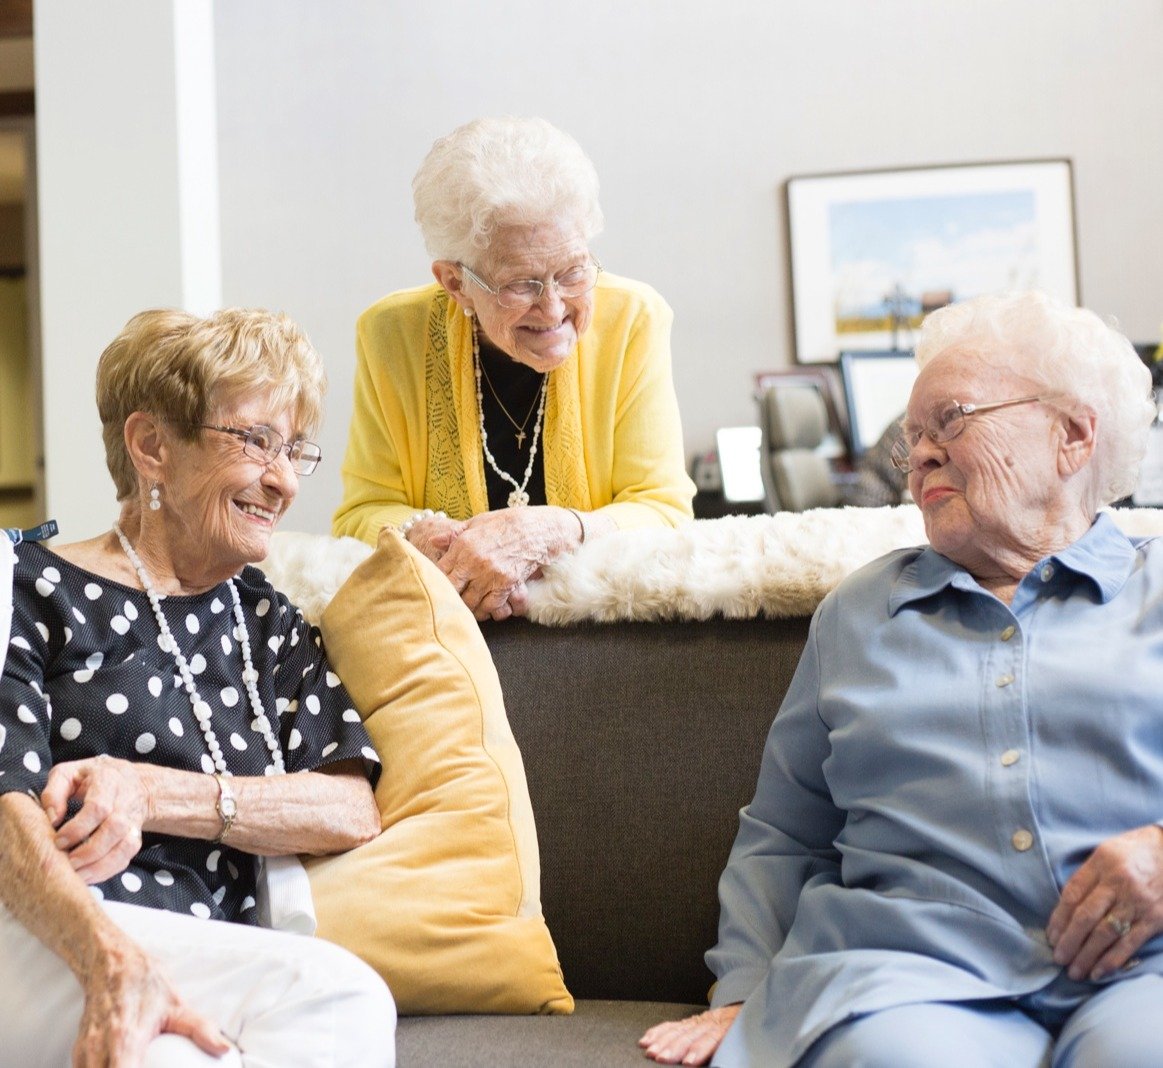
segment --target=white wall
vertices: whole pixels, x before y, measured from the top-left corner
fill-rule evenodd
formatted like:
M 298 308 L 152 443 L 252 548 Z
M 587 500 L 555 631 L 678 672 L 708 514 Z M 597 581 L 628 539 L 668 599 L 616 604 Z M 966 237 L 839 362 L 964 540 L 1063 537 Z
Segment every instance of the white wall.
M 113 484 L 106 470 L 94 395 L 94 375 L 100 353 L 133 314 L 149 307 L 174 306 L 204 313 L 221 304 L 214 90 L 212 0 L 91 0 L 79 6 L 70 0 L 38 0 L 35 10 L 37 173 L 46 506 L 48 516 L 59 521 L 63 541 L 76 541 L 107 530 L 118 513 Z
M 603 0 L 570 6 L 546 0 L 445 0 L 440 5 L 381 0 L 233 0 L 215 5 L 223 294 L 226 303 L 279 306 L 303 322 L 327 360 L 333 381 L 323 442 L 327 463 L 305 486 L 293 526 L 324 531 L 339 494 L 339 471 L 350 405 L 353 321 L 359 310 L 389 290 L 427 280 L 428 264 L 411 218 L 410 178 L 431 141 L 461 122 L 485 113 L 539 113 L 574 134 L 595 160 L 602 179 L 607 228 L 594 247 L 611 270 L 652 282 L 675 307 L 675 372 L 689 452 L 707 447 L 719 425 L 751 422 L 750 374 L 790 362 L 791 326 L 781 186 L 790 175 L 851 169 L 1057 156 L 1074 158 L 1083 301 L 1118 318 L 1134 338 L 1158 337 L 1163 308 L 1155 264 L 1163 244 L 1163 76 L 1163 2 L 1151 0 L 980 0 L 959 3 L 924 0 Z

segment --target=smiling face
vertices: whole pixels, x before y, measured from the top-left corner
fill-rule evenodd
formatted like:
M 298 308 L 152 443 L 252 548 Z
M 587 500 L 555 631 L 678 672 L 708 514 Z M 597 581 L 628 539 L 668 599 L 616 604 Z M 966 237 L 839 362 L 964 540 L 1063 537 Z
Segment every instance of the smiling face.
M 193 440 L 183 440 L 171 433 L 168 437 L 160 489 L 163 508 L 155 515 L 165 523 L 165 540 L 178 570 L 189 573 L 197 563 L 207 572 L 229 575 L 267 555 L 271 533 L 298 493 L 299 477 L 292 468 L 285 451 L 271 464 L 247 455 L 240 437 L 210 429 L 201 429 Z M 269 426 L 289 442 L 301 434 L 291 411 L 273 412 L 262 395 L 213 409 L 206 423 L 242 429 L 259 424 Z M 145 511 L 142 522 L 147 525 L 155 514 Z
M 908 488 L 921 509 L 930 543 L 939 552 L 979 577 L 1020 572 L 1023 560 L 1031 564 L 1061 545 L 1055 544 L 1058 519 L 1069 512 L 1073 499 L 1063 478 L 1061 455 L 1068 435 L 1068 422 L 1049 404 L 1038 402 L 997 409 L 970 416 L 960 436 L 939 446 L 923 435 L 914 450 Z M 938 356 L 924 367 L 915 382 L 906 415 L 906 427 L 922 427 L 936 410 L 951 401 L 982 404 L 1039 393 L 1035 384 L 1007 369 L 1004 360 L 988 364 L 977 354 L 955 349 Z
M 476 284 L 448 260 L 434 264 L 434 274 L 461 306 L 474 312 L 482 335 L 516 361 L 541 372 L 551 371 L 567 360 L 592 320 L 594 292 L 564 299 L 548 281 L 591 261 L 587 243 L 578 228 L 557 219 L 534 225 L 499 226 L 480 262 L 467 265 L 494 289 L 519 280 L 536 279 L 546 284 L 540 301 L 527 308 L 509 308 L 502 306 L 494 295 Z

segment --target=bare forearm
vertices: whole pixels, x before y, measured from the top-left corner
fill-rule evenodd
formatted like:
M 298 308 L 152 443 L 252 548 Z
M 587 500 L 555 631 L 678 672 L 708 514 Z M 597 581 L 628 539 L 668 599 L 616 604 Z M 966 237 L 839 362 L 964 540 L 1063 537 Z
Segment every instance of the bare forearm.
M 69 862 L 67 855 L 54 844 L 54 829 L 36 802 L 22 794 L 10 793 L 0 797 L 0 899 L 16 919 L 68 965 L 84 986 L 104 958 L 140 952 L 106 915 Z
M 314 854 L 319 855 L 344 851 L 371 839 L 380 831 L 379 816 L 369 784 L 360 773 L 338 771 L 331 773 L 310 772 L 278 776 L 231 777 L 230 786 L 236 798 L 238 813 L 225 839 L 228 845 L 257 855 Z M 151 803 L 144 830 L 211 840 L 219 834 L 222 824 L 217 807 L 219 797 L 218 784 L 212 776 L 151 766 L 146 777 Z

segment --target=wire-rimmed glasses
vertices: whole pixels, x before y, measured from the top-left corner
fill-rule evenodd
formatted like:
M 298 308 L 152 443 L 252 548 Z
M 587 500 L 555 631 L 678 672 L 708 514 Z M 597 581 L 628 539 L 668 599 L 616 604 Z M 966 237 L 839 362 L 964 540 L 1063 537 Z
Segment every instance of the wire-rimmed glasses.
M 268 465 L 276 461 L 280 453 L 285 451 L 292 468 L 297 474 L 308 476 L 314 472 L 322 458 L 321 448 L 318 444 L 302 439 L 286 442 L 282 435 L 269 426 L 257 424 L 244 429 L 212 424 L 192 424 L 193 426 L 229 434 L 240 439 L 243 444 L 243 450 L 246 455 Z
M 493 295 L 503 307 L 514 309 L 530 307 L 541 300 L 548 285 L 552 286 L 562 298 L 575 298 L 591 291 L 596 285 L 598 276 L 603 269 L 599 262 L 592 260 L 588 264 L 572 267 L 559 277 L 552 278 L 548 284 L 539 279 L 525 279 L 515 280 L 498 287 L 490 285 L 464 263 L 458 262 L 457 266 L 477 285 Z
M 911 455 L 923 435 L 935 444 L 944 445 L 961 435 L 970 416 L 984 412 L 1011 406 L 1041 401 L 1045 398 L 1037 394 L 1001 401 L 975 404 L 952 401 L 936 410 L 921 428 L 902 432 L 892 447 L 890 455 L 893 466 L 906 474 L 912 470 Z

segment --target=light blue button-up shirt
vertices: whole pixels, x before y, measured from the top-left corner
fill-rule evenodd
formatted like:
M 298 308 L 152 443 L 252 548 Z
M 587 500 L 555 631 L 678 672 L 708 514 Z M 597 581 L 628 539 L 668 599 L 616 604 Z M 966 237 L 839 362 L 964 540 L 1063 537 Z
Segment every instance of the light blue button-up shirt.
M 1060 976 L 1043 930 L 1068 878 L 1103 840 L 1163 818 L 1163 542 L 1128 538 L 1105 515 L 1077 543 L 1040 561 L 1019 585 L 1010 607 L 982 588 L 967 572 L 927 547 L 897 551 L 859 570 L 823 600 L 813 619 L 805 651 L 767 741 L 754 801 L 741 811 L 739 833 L 720 884 L 720 940 L 706 958 L 718 981 L 712 1003 L 747 1002 L 713 1063 L 790 1065 L 827 1029 L 848 1017 L 911 1002 L 1009 997 L 1034 992 Z M 1109 977 L 1163 970 L 1162 935 L 1142 948 L 1138 969 Z

